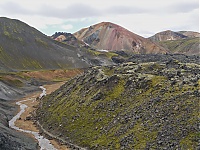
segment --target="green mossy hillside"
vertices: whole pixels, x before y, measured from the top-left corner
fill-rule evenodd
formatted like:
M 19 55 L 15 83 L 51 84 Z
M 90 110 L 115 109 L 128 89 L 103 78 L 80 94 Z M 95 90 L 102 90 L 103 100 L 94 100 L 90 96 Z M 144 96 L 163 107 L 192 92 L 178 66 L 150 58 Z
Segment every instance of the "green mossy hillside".
M 199 55 L 199 50 L 200 38 L 185 38 L 187 39 L 172 40 L 159 42 L 160 45 L 170 50 L 169 52 L 172 53 L 177 53 L 181 54 L 194 55 L 194 54 Z
M 42 126 L 50 132 L 70 142 L 85 148 L 94 150 L 109 149 L 115 150 L 122 149 L 130 150 L 135 149 L 189 149 L 193 150 L 197 149 L 199 136 L 198 131 L 198 115 L 200 90 L 200 65 L 193 63 L 182 63 L 176 60 L 172 60 L 165 63 L 134 63 L 130 62 L 119 65 L 120 66 L 95 67 L 88 69 L 85 73 L 70 80 L 59 89 L 43 98 L 40 103 L 37 113 L 37 118 Z
M 61 43 L 54 40 L 40 32 L 34 28 L 18 20 L 6 18 L 4 17 L 0 17 L 0 37 L 1 35 L 0 44 L 0 70 L 10 71 L 35 70 L 63 69 L 84 68 L 90 66 L 87 63 L 79 58 L 77 54 L 80 50 L 66 44 Z

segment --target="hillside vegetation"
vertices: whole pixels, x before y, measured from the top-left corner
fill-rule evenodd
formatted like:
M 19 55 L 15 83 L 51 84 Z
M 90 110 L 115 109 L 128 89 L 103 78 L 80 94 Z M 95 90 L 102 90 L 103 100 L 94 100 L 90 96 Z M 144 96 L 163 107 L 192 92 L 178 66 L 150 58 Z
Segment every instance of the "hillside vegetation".
M 58 42 L 53 40 L 40 32 L 34 28 L 18 20 L 11 19 L 0 17 L 0 37 L 1 35 L 0 44 L 0 66 L 1 70 L 37 70 L 48 69 L 71 68 L 81 68 L 90 66 L 86 62 L 82 61 L 77 55 L 78 51 L 74 47 L 64 44 Z
M 200 55 L 200 38 L 196 37 L 198 38 L 193 38 L 181 39 L 177 40 L 165 41 L 159 42 L 160 45 L 168 49 L 169 49 L 170 54 L 171 53 L 176 53 L 190 55 Z
M 37 113 L 37 118 L 42 126 L 48 131 L 65 140 L 83 147 L 96 150 L 107 149 L 193 149 L 197 149 L 199 136 L 198 131 L 198 108 L 200 81 L 200 65 L 198 63 L 185 63 L 175 59 L 161 62 L 150 62 L 146 63 L 142 62 L 138 63 L 128 62 L 118 66 L 98 67 L 94 67 L 89 69 L 82 74 L 70 80 L 59 89 L 41 100 Z
M 151 40 L 158 43 L 161 46 L 168 50 L 169 53 L 178 54 L 195 55 L 199 55 L 200 53 L 200 33 L 191 31 L 184 31 L 176 32 L 168 30 L 167 31 L 163 31 L 158 33 L 148 38 Z
M 97 65 L 109 65 L 113 64 L 113 63 L 110 57 L 108 57 L 102 53 L 104 55 L 94 55 L 90 53 L 90 49 L 86 47 L 79 48 L 72 45 L 54 40 L 47 36 L 43 34 L 34 28 L 18 20 L 11 19 L 2 17 L 0 17 L 0 37 L 1 35 L 0 44 L 0 67 L 1 71 L 17 71 L 26 70 L 30 71 L 35 70 L 71 69 L 78 68 L 86 68 L 90 66 Z

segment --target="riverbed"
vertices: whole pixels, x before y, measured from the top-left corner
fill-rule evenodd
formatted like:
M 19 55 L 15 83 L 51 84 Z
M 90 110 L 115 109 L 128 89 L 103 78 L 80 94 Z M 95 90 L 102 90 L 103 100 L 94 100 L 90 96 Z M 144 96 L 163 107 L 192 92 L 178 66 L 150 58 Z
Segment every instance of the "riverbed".
M 34 98 L 28 98 L 30 99 L 20 101 L 15 103 L 20 106 L 20 110 L 18 114 L 12 118 L 9 122 L 9 126 L 14 129 L 22 132 L 28 133 L 33 135 L 38 142 L 39 145 L 41 150 L 57 150 L 50 142 L 50 141 L 43 136 L 38 133 L 40 132 L 37 132 L 29 130 L 22 129 L 16 126 L 15 123 L 25 111 L 25 110 L 28 106 L 22 103 L 24 102 L 37 100 Z M 40 88 L 42 89 L 42 94 L 41 92 L 40 97 L 45 96 L 46 94 L 46 87 L 45 89 L 42 85 Z

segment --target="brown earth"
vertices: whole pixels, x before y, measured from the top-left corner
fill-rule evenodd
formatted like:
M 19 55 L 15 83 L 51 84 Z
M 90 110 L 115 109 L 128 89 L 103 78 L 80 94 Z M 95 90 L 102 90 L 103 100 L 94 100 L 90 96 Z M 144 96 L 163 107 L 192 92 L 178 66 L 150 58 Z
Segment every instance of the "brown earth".
M 38 71 L 28 72 L 24 72 L 20 75 L 22 76 L 31 78 L 35 78 L 48 81 L 63 81 L 75 76 L 76 75 L 81 73 L 83 71 L 80 69 L 73 69 L 69 70 L 52 70 Z

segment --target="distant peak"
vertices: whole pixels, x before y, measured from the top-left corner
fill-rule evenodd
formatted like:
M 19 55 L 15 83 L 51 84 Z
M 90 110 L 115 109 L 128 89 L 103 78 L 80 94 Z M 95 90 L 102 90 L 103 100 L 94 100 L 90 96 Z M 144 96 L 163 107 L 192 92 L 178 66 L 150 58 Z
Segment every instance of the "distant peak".
M 114 23 L 108 22 L 100 22 L 102 23 L 98 23 L 104 25 L 112 24 Z
M 116 27 L 120 26 L 111 22 L 101 22 L 99 23 L 98 23 L 92 26 L 108 26 L 112 27 L 112 26 Z
M 164 33 L 172 33 L 174 31 L 170 30 L 166 30 L 161 32 L 160 32 L 157 34 Z

